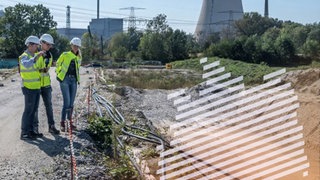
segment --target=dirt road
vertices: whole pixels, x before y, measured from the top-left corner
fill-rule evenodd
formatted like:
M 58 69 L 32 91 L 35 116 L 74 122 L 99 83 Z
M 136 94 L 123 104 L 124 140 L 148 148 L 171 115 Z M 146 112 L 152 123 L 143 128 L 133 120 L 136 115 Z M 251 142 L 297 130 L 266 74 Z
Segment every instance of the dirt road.
M 39 112 L 39 131 L 45 134 L 43 138 L 32 141 L 24 141 L 20 140 L 21 124 L 21 119 L 24 107 L 24 97 L 21 90 L 20 77 L 17 73 L 2 82 L 4 86 L 0 88 L 0 100 L 1 104 L 0 109 L 0 173 L 0 179 L 18 179 L 22 177 L 29 179 L 39 178 L 44 179 L 50 178 L 51 173 L 56 165 L 53 158 L 57 155 L 65 151 L 66 147 L 68 147 L 69 141 L 66 135 L 53 135 L 48 132 L 48 124 L 42 99 L 40 99 Z M 51 75 L 53 92 L 52 90 L 54 117 L 56 123 L 56 127 L 60 128 L 59 124 L 62 101 L 62 97 L 59 85 L 56 79 L 55 80 L 54 68 L 53 67 L 50 71 Z M 82 82 L 87 81 L 86 77 L 83 77 Z M 86 84 L 84 82 L 79 90 Z

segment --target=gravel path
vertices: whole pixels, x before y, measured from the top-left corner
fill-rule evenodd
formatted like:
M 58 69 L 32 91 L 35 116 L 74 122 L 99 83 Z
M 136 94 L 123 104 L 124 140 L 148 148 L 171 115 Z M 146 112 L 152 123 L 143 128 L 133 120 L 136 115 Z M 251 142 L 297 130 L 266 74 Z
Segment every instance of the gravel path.
M 58 179 L 70 177 L 69 168 L 69 140 L 67 134 L 53 135 L 48 132 L 48 126 L 43 103 L 41 98 L 39 109 L 39 130 L 44 134 L 43 138 L 31 141 L 24 141 L 20 140 L 21 119 L 24 106 L 24 97 L 21 90 L 20 77 L 17 73 L 7 79 L 0 81 L 3 85 L 0 89 L 0 100 L 1 104 L 0 109 L 0 173 L 0 179 Z M 92 169 L 97 168 L 97 166 L 90 167 L 90 162 L 83 163 L 86 157 L 81 156 L 81 152 L 88 151 L 95 151 L 88 135 L 83 131 L 85 124 L 79 121 L 78 125 L 79 131 L 75 133 L 75 138 L 74 145 L 76 155 L 79 160 L 79 168 L 82 168 L 80 164 L 87 164 L 84 171 L 82 170 L 80 175 L 88 177 L 88 174 L 93 173 Z M 60 127 L 59 123 L 62 101 L 62 96 L 60 92 L 60 88 L 58 83 L 55 79 L 54 68 L 51 68 L 50 72 L 52 77 L 53 97 L 53 107 L 56 125 L 57 129 Z M 78 96 L 82 95 L 84 87 L 88 85 L 91 74 L 86 73 L 86 72 L 83 68 L 81 72 L 82 80 L 78 89 Z M 93 161 L 89 159 L 88 161 Z

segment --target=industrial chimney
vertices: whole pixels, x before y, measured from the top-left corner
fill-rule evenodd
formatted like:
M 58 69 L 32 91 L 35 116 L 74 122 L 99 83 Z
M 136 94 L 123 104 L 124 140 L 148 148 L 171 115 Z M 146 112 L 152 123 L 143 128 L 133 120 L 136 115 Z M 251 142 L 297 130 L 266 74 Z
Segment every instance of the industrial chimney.
M 100 11 L 99 13 L 100 9 L 100 0 L 97 0 L 97 19 L 99 19 L 99 17 Z
M 268 0 L 265 0 L 265 4 L 264 15 L 265 17 L 269 17 L 268 6 Z
M 198 42 L 205 42 L 206 39 L 211 35 L 216 32 L 220 32 L 226 29 L 230 31 L 231 28 L 233 28 L 233 24 L 235 20 L 241 19 L 243 16 L 243 10 L 242 1 L 240 0 L 203 0 L 201 12 L 198 21 L 195 32 L 195 36 Z
M 66 19 L 66 28 L 69 29 L 71 28 L 70 21 L 70 6 L 67 6 Z

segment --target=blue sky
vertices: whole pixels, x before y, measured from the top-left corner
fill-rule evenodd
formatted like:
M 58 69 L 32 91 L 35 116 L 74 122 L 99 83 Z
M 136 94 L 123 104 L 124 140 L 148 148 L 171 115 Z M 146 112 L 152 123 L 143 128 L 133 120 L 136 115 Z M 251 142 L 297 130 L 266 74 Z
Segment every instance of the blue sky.
M 110 17 L 115 18 L 126 18 L 130 15 L 130 10 L 120 10 L 120 8 L 134 7 L 146 9 L 135 10 L 135 16 L 139 19 L 151 19 L 161 13 L 166 14 L 167 16 L 168 24 L 175 29 L 181 29 L 188 33 L 193 33 L 201 10 L 202 0 L 190 0 L 186 1 L 180 0 L 100 0 L 100 18 Z M 66 27 L 65 18 L 67 4 L 71 6 L 71 27 L 78 28 L 86 28 L 91 18 L 96 18 L 96 14 L 97 0 L 56 0 L 52 1 L 44 0 L 1 0 L 0 7 L 2 9 L 8 6 L 13 6 L 18 3 L 22 3 L 32 5 L 41 3 L 42 4 L 50 9 L 55 21 L 58 21 L 58 27 Z M 281 20 L 290 20 L 296 22 L 305 24 L 309 23 L 320 22 L 320 0 L 269 0 L 269 16 Z M 244 12 L 257 12 L 263 15 L 264 13 L 264 0 L 242 0 Z M 143 28 L 144 24 L 142 20 L 140 23 L 136 22 L 138 27 Z

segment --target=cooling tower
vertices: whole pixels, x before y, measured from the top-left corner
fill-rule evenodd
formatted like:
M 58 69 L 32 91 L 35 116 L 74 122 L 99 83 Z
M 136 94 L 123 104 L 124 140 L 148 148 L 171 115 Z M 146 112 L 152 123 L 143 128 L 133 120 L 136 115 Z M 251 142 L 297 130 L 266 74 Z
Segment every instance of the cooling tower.
M 206 40 L 206 38 L 215 32 L 220 32 L 225 29 L 230 31 L 230 28 L 234 27 L 232 26 L 234 21 L 242 18 L 243 16 L 243 12 L 242 1 L 240 0 L 203 0 L 202 7 L 197 26 L 195 32 L 195 36 L 198 42 L 202 42 Z

